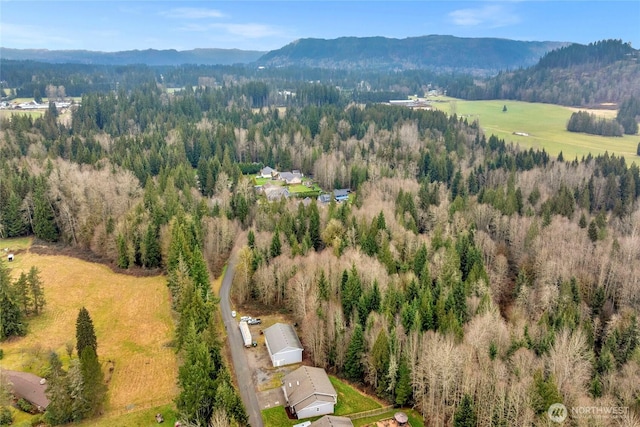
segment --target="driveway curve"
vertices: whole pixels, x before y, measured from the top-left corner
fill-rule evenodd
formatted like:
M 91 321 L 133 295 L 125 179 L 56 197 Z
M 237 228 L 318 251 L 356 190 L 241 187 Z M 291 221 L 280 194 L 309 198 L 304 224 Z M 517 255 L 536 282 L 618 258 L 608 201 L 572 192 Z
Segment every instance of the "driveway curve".
M 229 260 L 220 290 L 220 306 L 223 320 L 226 330 L 231 353 L 232 361 L 238 384 L 240 396 L 245 406 L 251 427 L 262 427 L 264 426 L 258 401 L 252 379 L 252 374 L 249 367 L 241 335 L 238 324 L 235 319 L 231 316 L 230 293 L 236 262 L 236 255 L 234 252 Z

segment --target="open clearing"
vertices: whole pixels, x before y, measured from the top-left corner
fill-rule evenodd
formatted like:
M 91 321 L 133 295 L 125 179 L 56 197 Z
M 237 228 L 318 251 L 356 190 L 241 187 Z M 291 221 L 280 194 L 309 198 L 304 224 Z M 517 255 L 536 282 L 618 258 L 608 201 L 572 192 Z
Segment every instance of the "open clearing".
M 606 137 L 566 131 L 566 125 L 572 113 L 576 109 L 557 105 L 506 100 L 468 101 L 445 97 L 430 98 L 434 108 L 466 118 L 470 123 L 477 119 L 487 136 L 494 134 L 508 143 L 512 142 L 526 148 L 543 149 L 555 157 L 562 151 L 566 160 L 573 160 L 577 155 L 578 159 L 590 152 L 595 156 L 607 152 L 624 156 L 630 163 L 637 159 L 636 152 L 640 139 L 640 135 L 625 135 L 621 137 Z M 609 110 L 588 110 L 596 115 L 611 118 L 615 111 Z M 529 136 L 515 135 L 514 132 L 523 133 Z M 505 105 L 508 111 L 502 111 Z
M 41 375 L 50 350 L 57 351 L 65 364 L 69 361 L 66 348 L 67 343 L 75 344 L 75 322 L 80 307 L 86 307 L 92 317 L 98 341 L 98 354 L 103 365 L 106 379 L 110 377 L 108 397 L 105 413 L 106 417 L 122 415 L 144 409 L 170 404 L 177 393 L 176 378 L 178 370 L 177 358 L 174 349 L 169 345 L 173 337 L 173 328 L 168 290 L 165 277 L 159 276 L 142 278 L 113 273 L 107 266 L 64 256 L 45 256 L 22 251 L 16 254 L 15 261 L 7 264 L 14 278 L 34 266 L 40 270 L 47 304 L 43 314 L 29 320 L 29 328 L 27 336 L 1 344 L 4 354 L 2 364 L 3 368 L 28 371 Z M 114 370 L 110 375 L 108 361 L 113 361 Z M 0 245 L 11 245 L 12 241 L 2 240 Z

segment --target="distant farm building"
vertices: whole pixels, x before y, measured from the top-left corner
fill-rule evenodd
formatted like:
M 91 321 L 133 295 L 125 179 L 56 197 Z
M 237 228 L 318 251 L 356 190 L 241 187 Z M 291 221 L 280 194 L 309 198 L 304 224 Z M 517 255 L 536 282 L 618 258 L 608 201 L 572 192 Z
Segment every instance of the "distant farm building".
M 291 325 L 281 323 L 277 323 L 264 330 L 265 341 L 273 366 L 276 367 L 302 362 L 302 357 L 303 347 L 294 329 Z
M 353 424 L 350 418 L 330 415 L 325 415 L 325 416 L 311 423 L 309 427 L 353 427 Z
M 261 189 L 265 195 L 268 201 L 277 201 L 283 198 L 289 198 L 290 194 L 289 190 L 285 187 L 280 186 L 276 186 L 269 183 L 263 185 Z
M 277 171 L 268 166 L 267 166 L 260 170 L 259 175 L 262 178 L 273 178 L 276 173 L 277 175 Z
M 292 172 L 281 172 L 278 174 L 278 178 L 283 181 L 288 185 L 292 185 L 301 184 L 302 182 L 303 174 L 299 171 L 294 171 Z
M 337 403 L 337 393 L 324 369 L 315 367 L 301 366 L 301 367 L 285 376 L 283 379 L 283 390 L 286 402 L 292 414 L 299 419 L 322 415 L 332 414 Z
M 330 203 L 331 199 L 331 195 L 329 194 L 320 194 L 322 195 L 318 196 L 318 201 L 323 204 Z
M 336 202 L 340 202 L 347 201 L 349 196 L 348 197 L 349 190 L 347 189 L 335 189 L 333 193 L 335 198 Z

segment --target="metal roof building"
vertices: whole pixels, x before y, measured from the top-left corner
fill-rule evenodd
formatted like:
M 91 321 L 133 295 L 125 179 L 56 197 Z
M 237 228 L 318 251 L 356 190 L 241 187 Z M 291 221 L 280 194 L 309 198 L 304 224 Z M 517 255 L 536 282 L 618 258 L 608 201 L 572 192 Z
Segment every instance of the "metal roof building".
M 303 347 L 294 329 L 291 325 L 281 323 L 277 323 L 264 330 L 265 341 L 272 363 L 274 367 L 282 366 L 302 362 L 302 357 Z

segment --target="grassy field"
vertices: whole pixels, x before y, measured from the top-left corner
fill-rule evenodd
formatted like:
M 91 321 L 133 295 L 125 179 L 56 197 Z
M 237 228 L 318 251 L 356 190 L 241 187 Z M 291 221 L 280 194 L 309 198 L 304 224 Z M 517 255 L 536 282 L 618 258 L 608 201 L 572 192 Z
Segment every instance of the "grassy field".
M 29 330 L 26 337 L 3 343 L 4 357 L 1 364 L 5 369 L 23 370 L 42 375 L 50 350 L 58 352 L 64 363 L 68 363 L 67 344 L 75 345 L 75 323 L 78 311 L 82 306 L 86 307 L 92 317 L 98 341 L 98 353 L 109 382 L 108 402 L 105 408 L 105 417 L 123 416 L 127 413 L 169 404 L 177 393 L 176 378 L 178 368 L 176 354 L 169 344 L 173 338 L 173 325 L 166 279 L 162 276 L 138 278 L 114 273 L 106 266 L 64 256 L 50 256 L 38 255 L 24 251 L 17 254 L 14 261 L 7 264 L 14 278 L 34 265 L 40 270 L 47 304 L 43 314 L 29 320 Z M 21 240 L 11 241 L 2 240 L 0 246 L 10 243 L 17 247 Z M 113 361 L 114 370 L 111 375 L 107 372 L 108 361 Z M 135 422 L 126 425 L 142 425 Z
M 566 125 L 574 109 L 556 105 L 505 100 L 475 101 L 468 101 L 442 97 L 438 97 L 433 104 L 435 108 L 467 118 L 469 122 L 478 120 L 482 129 L 489 135 L 494 134 L 508 142 L 516 143 L 523 147 L 543 148 L 555 157 L 562 150 L 565 159 L 573 160 L 577 155 L 579 159 L 590 152 L 595 155 L 607 152 L 622 155 L 631 162 L 636 158 L 637 145 L 640 141 L 640 135 L 617 137 L 604 137 L 566 131 Z M 610 118 L 616 113 L 609 110 L 595 110 L 594 114 Z M 525 133 L 530 136 L 514 135 L 514 132 Z M 502 111 L 505 105 L 508 111 Z

